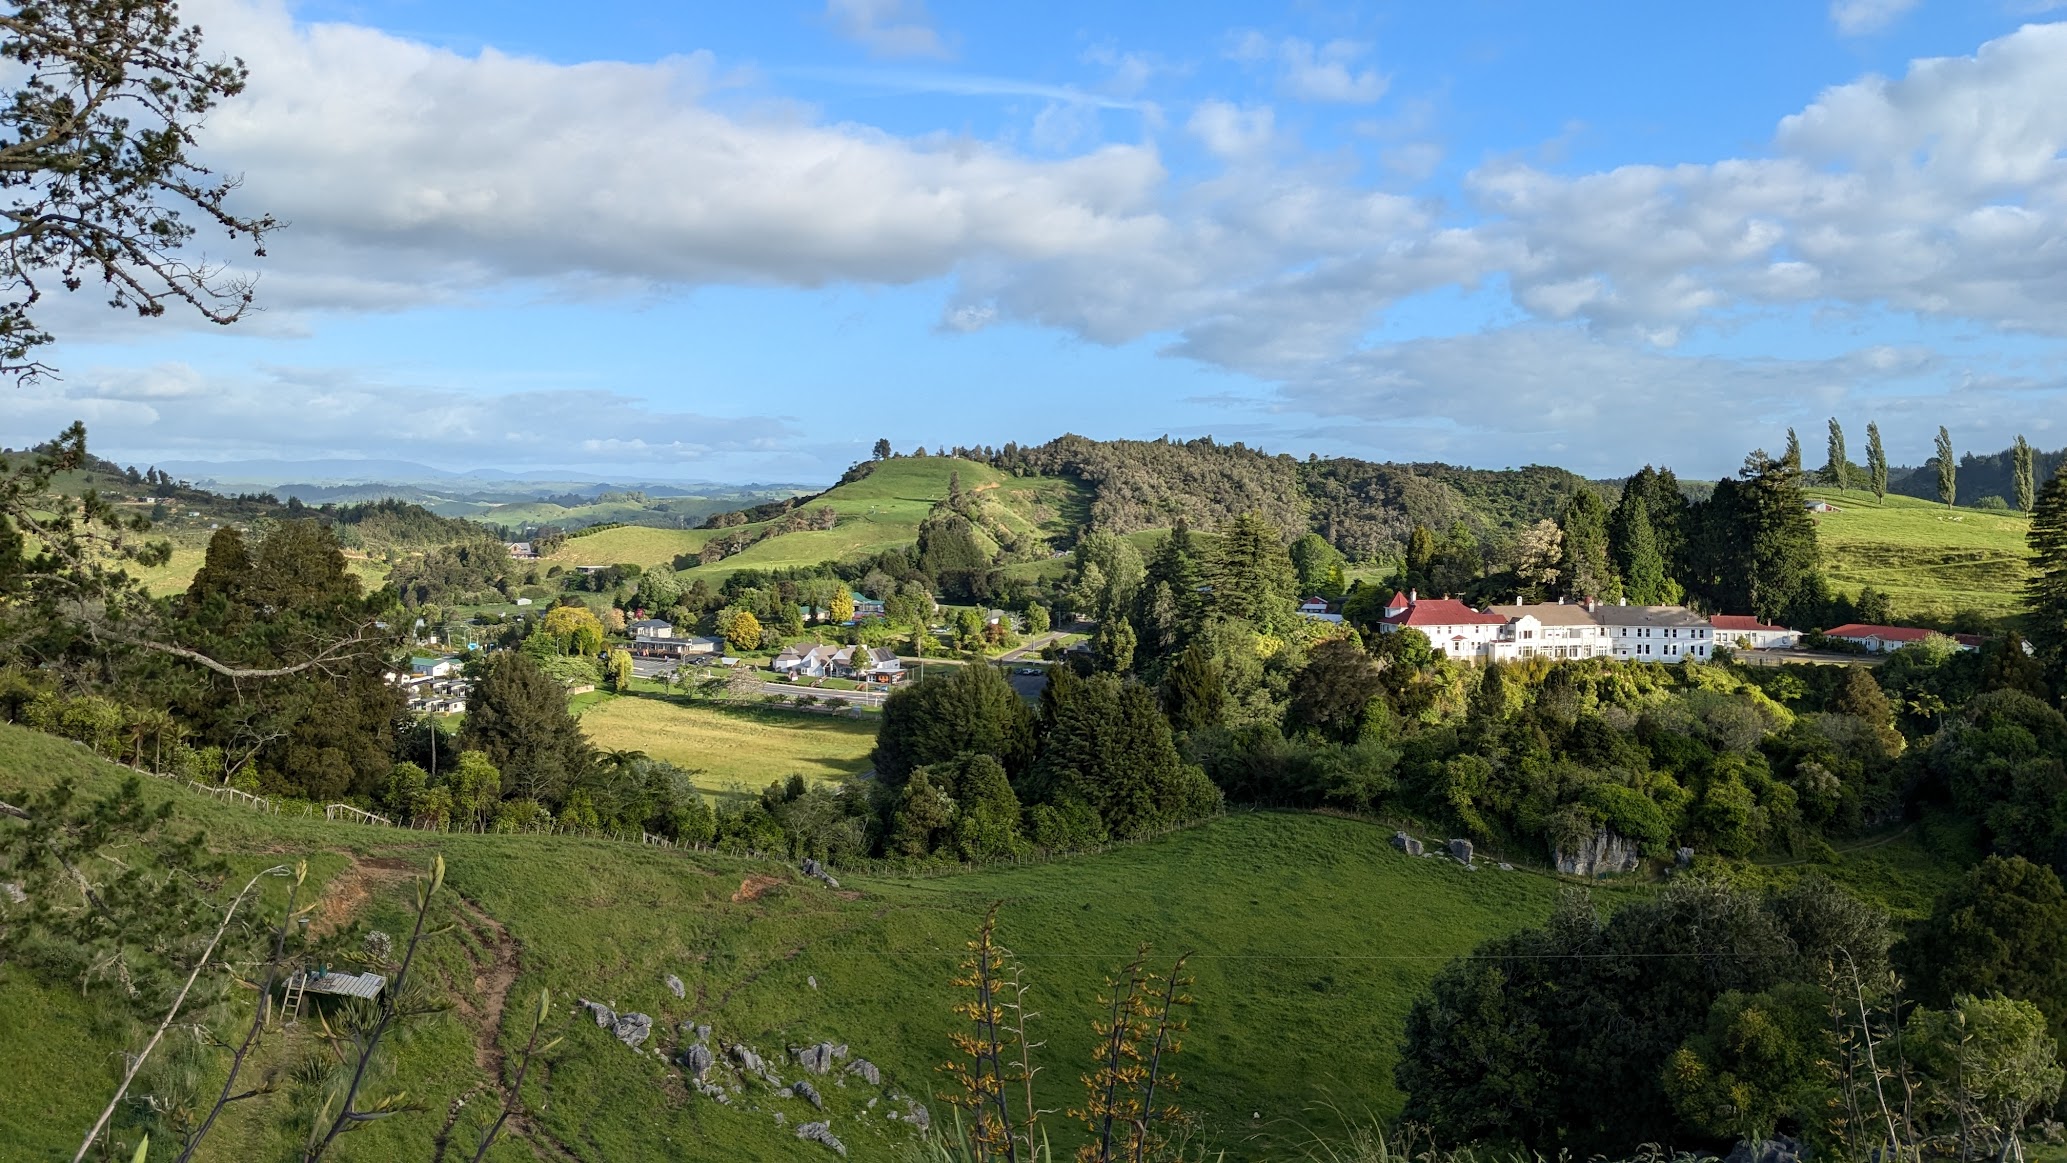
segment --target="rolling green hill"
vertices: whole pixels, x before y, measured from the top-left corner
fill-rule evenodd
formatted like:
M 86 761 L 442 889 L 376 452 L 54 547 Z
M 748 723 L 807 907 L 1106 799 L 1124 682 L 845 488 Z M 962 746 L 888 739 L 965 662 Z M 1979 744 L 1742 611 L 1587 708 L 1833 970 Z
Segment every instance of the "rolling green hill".
M 1814 514 L 1826 570 L 1837 587 L 1854 593 L 1864 585 L 1888 593 L 1898 618 L 1947 622 L 1958 612 L 1973 610 L 1997 618 L 2021 611 L 2021 590 L 2027 575 L 2026 516 L 2015 512 L 1958 508 L 1895 494 L 1878 501 L 1869 491 L 1810 488 L 1806 494 L 1838 506 L 1839 512 Z
M 934 504 L 947 496 L 952 475 L 959 473 L 964 489 L 996 502 L 991 511 L 998 521 L 1015 531 L 1055 538 L 1067 537 L 1083 518 L 1083 493 L 1075 482 L 1061 478 L 1017 477 L 976 462 L 944 457 L 904 457 L 878 463 L 866 477 L 836 486 L 802 504 L 804 510 L 829 507 L 838 515 L 834 528 L 771 534 L 721 561 L 687 571 L 715 581 L 739 569 L 811 566 L 830 560 L 851 559 L 914 543 L 921 523 Z M 756 522 L 719 530 L 612 529 L 570 540 L 547 561 L 561 565 L 603 565 L 626 562 L 649 566 L 669 563 L 678 555 L 695 553 L 716 536 L 765 534 L 772 522 Z

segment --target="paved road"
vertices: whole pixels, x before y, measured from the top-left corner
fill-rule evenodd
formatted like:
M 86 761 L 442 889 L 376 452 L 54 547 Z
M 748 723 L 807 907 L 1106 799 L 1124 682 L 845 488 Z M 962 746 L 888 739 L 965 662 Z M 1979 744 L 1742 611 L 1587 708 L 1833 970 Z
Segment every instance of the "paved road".
M 1060 630 L 1032 638 L 1019 648 L 1007 652 L 1000 656 L 999 661 L 1010 662 L 1036 658 L 1043 647 L 1060 639 L 1064 635 Z

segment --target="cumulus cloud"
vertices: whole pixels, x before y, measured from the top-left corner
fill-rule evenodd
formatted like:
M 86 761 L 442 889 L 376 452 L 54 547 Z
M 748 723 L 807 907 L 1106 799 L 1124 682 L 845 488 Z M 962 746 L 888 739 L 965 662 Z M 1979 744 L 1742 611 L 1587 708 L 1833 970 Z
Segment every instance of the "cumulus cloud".
M 1366 104 L 1378 101 L 1389 89 L 1390 79 L 1373 68 L 1357 68 L 1355 63 L 1370 52 L 1371 44 L 1339 38 L 1320 45 L 1296 37 L 1274 42 L 1257 31 L 1242 33 L 1230 53 L 1234 59 L 1252 63 L 1274 61 L 1281 67 L 1281 85 L 1290 96 L 1307 101 Z
M 1920 0 L 1831 0 L 1830 16 L 1839 33 L 1849 36 L 1865 35 L 1881 31 L 1918 4 Z
M 1160 227 L 1153 201 L 1164 172 L 1152 148 L 1114 145 L 1053 162 L 1033 162 L 998 147 L 965 139 L 905 140 L 858 125 L 820 125 L 779 111 L 757 116 L 725 114 L 708 105 L 715 66 L 702 54 L 643 65 L 600 63 L 566 66 L 484 50 L 472 58 L 350 24 L 296 25 L 278 0 L 206 0 L 193 6 L 216 46 L 256 62 L 249 93 L 214 116 L 206 135 L 211 157 L 248 177 L 244 201 L 290 220 L 267 266 L 265 298 L 276 307 L 358 305 L 385 300 L 397 281 L 419 287 L 399 303 L 514 278 L 586 278 L 642 285 L 723 282 L 817 285 L 839 281 L 900 283 L 940 276 L 971 255 L 1036 260 L 1068 252 L 1135 246 Z
M 874 55 L 890 57 L 945 57 L 951 55 L 932 24 L 922 0 L 827 0 L 826 14 L 843 35 L 867 48 Z
M 67 378 L 10 390 L 5 437 L 13 444 L 47 438 L 75 419 L 85 420 L 96 446 L 160 459 L 256 456 L 302 459 L 361 455 L 370 450 L 438 465 L 561 466 L 589 464 L 696 473 L 711 465 L 778 464 L 799 439 L 792 420 L 763 416 L 724 417 L 665 410 L 620 392 L 588 389 L 536 389 L 491 393 L 399 381 L 352 369 L 275 367 L 233 376 L 206 375 L 187 363 L 171 362 L 139 368 L 88 368 Z
M 1308 439 L 1343 451 L 1402 458 L 1441 458 L 1479 464 L 1553 463 L 1598 476 L 1626 473 L 1645 460 L 1696 472 L 1728 473 L 1753 446 L 1775 447 L 1786 426 L 1819 430 L 1824 417 L 1838 415 L 1856 428 L 1872 416 L 1890 433 L 1894 459 L 1921 462 L 1936 424 L 1949 423 L 1967 447 L 2000 447 L 2015 431 L 2039 431 L 2032 418 L 2067 404 L 2067 376 L 1991 376 L 1972 373 L 1921 347 L 1870 346 L 1827 359 L 1734 358 L 1680 355 L 1611 342 L 1578 327 L 1528 324 L 1475 334 L 1425 338 L 1358 351 L 1287 381 L 1280 410 L 1318 414 L 1330 421 Z M 1963 385 L 1948 396 L 1939 379 L 1949 374 Z
M 1708 359 L 1652 364 L 1692 331 L 1751 312 L 1821 308 L 1901 312 L 2055 336 L 2067 327 L 2067 24 L 2028 26 L 1965 56 L 1916 61 L 1899 77 L 1870 76 L 1829 89 L 1780 124 L 1756 156 L 1570 174 L 1504 157 L 1467 175 L 1462 206 L 1374 190 L 1343 157 L 1303 155 L 1279 137 L 1271 107 L 1202 100 L 1183 127 L 1219 159 L 1217 172 L 1173 179 L 1152 144 L 1076 146 L 1091 135 L 1056 108 L 1034 135 L 1049 158 L 966 137 L 906 137 L 727 95 L 719 65 L 701 54 L 650 64 L 558 64 L 486 51 L 469 57 L 349 24 L 297 25 L 281 0 L 189 0 L 215 48 L 255 62 L 251 90 L 212 120 L 204 140 L 223 169 L 247 174 L 246 203 L 289 218 L 260 287 L 278 325 L 302 306 L 365 311 L 465 299 L 487 289 L 531 280 L 560 293 L 617 294 L 717 282 L 801 286 L 951 281 L 942 327 L 967 332 L 1002 322 L 1035 322 L 1108 344 L 1167 334 L 1169 352 L 1268 380 L 1304 409 L 1330 399 L 1386 403 L 1385 383 L 1441 383 L 1435 361 L 1449 359 L 1526 398 L 1534 361 L 1567 356 L 1605 376 L 1657 372 L 1648 391 L 1667 411 L 1703 394 L 1750 395 L 1777 374 L 1795 391 L 1830 368 Z M 1443 288 L 1489 288 L 1559 336 L 1370 349 L 1366 337 L 1397 303 Z M 1234 54 L 1279 68 L 1285 93 L 1309 99 L 1376 99 L 1384 77 L 1357 64 L 1366 48 L 1255 37 L 1237 43 Z M 1470 429 L 1469 392 L 1438 387 L 1428 398 L 1454 401 L 1453 427 Z M 78 403 L 118 412 L 148 402 L 93 394 Z M 1437 154 L 1387 161 L 1416 173 Z M 649 439 L 605 425 L 595 440 Z M 1975 400 L 2009 390 L 1981 376 Z

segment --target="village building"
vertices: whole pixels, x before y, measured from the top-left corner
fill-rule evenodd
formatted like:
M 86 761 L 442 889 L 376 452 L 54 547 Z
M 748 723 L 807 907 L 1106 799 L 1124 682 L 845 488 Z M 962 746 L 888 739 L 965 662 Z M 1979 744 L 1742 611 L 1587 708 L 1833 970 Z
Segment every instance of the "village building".
M 814 678 L 827 677 L 832 674 L 833 660 L 841 648 L 822 644 L 800 644 L 787 647 L 773 660 L 772 668 L 776 673 L 793 678 L 808 677 Z
M 1801 632 L 1765 622 L 1752 615 L 1715 615 L 1710 618 L 1714 646 L 1748 650 L 1791 649 L 1799 645 Z
M 833 658 L 838 676 L 865 682 L 887 684 L 903 681 L 906 675 L 903 663 L 894 650 L 885 647 L 851 646 L 840 649 Z
M 1824 630 L 1824 637 L 1853 644 L 1873 653 L 1890 652 L 1924 640 L 1940 632 L 1921 628 L 1852 623 Z M 1978 635 L 1951 635 L 1950 637 L 1961 650 L 1976 650 L 1982 641 Z
M 1713 632 L 1709 619 L 1682 606 L 1643 606 L 1596 604 L 1593 611 L 1595 617 L 1610 633 L 1614 657 L 1620 660 L 1675 664 L 1686 660 L 1709 661 L 1714 643 Z
M 1590 604 L 1561 603 L 1490 605 L 1485 612 L 1507 618 L 1506 634 L 1495 645 L 1490 657 L 1499 661 L 1527 658 L 1580 659 L 1612 656 L 1611 632 L 1595 618 Z
M 1395 592 L 1387 605 L 1379 627 L 1381 633 L 1395 633 L 1409 628 L 1420 631 L 1439 655 L 1465 661 L 1479 661 L 1491 658 L 1493 645 L 1499 641 L 1508 621 L 1503 615 L 1477 612 L 1461 601 L 1449 598 L 1419 599 L 1417 591 Z
M 674 632 L 674 626 L 665 620 L 648 618 L 632 622 L 627 628 L 633 635 L 635 640 L 642 639 L 672 639 Z

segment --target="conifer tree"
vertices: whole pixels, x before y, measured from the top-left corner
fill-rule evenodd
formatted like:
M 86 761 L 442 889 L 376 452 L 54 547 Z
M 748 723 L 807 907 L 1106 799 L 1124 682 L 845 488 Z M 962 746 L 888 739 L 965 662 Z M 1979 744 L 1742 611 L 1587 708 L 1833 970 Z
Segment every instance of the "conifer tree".
M 1794 428 L 1790 427 L 1787 432 L 1787 442 L 1782 461 L 1787 470 L 1797 475 L 1801 472 L 1802 462 L 1801 444 Z
M 1645 501 L 1638 496 L 1631 501 L 1629 514 L 1624 523 L 1624 542 L 1622 547 L 1623 591 L 1629 601 L 1642 605 L 1669 604 L 1676 601 L 1678 588 L 1667 575 L 1665 562 L 1659 551 Z
M 1937 489 L 1939 498 L 1950 508 L 1956 504 L 1956 464 L 1952 441 L 1948 430 L 1940 425 L 1935 443 L 1935 457 L 1937 473 Z
M 1593 598 L 1612 601 L 1621 596 L 1621 587 L 1609 554 L 1606 508 L 1591 488 L 1581 488 L 1568 500 L 1560 522 L 1564 555 L 1560 567 L 1560 586 L 1567 595 L 1579 599 Z
M 2067 677 L 2067 460 L 2039 492 L 2031 512 L 2027 541 L 2031 554 L 2031 571 L 2026 594 L 2031 639 L 2047 669 L 2047 677 L 2056 690 L 2067 686 L 2062 680 Z
M 1826 475 L 1835 488 L 1842 490 L 1849 488 L 1849 466 L 1844 435 L 1838 420 L 1834 416 L 1828 420 L 1828 463 L 1825 470 Z
M 1221 725 L 1226 699 L 1225 687 L 1219 664 L 1203 646 L 1195 644 L 1181 652 L 1164 677 L 1161 689 L 1163 711 L 1175 731 L 1194 731 Z
M 1878 499 L 1884 499 L 1887 491 L 1888 469 L 1886 457 L 1877 423 L 1869 423 L 1867 427 L 1868 441 L 1868 454 L 1867 469 L 1869 476 L 1869 486 Z
M 1220 549 L 1213 563 L 1213 604 L 1215 613 L 1267 630 L 1283 630 L 1295 615 L 1295 571 L 1278 529 L 1260 513 L 1248 512 L 1232 520 L 1222 528 Z
M 568 711 L 566 689 L 542 670 L 530 654 L 519 649 L 495 653 L 469 695 L 465 725 L 458 741 L 463 750 L 480 752 L 500 772 L 504 788 L 519 796 L 553 803 L 587 773 L 593 763 L 593 752 L 578 723 Z

